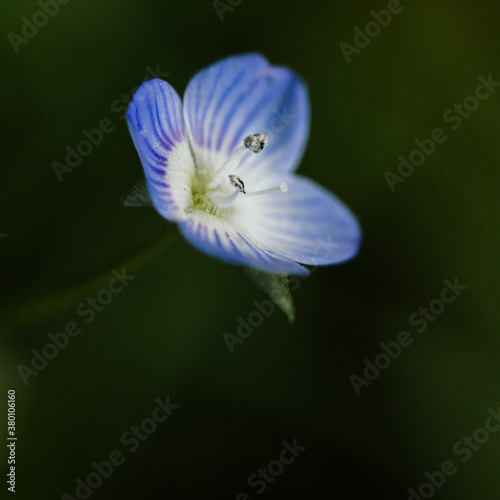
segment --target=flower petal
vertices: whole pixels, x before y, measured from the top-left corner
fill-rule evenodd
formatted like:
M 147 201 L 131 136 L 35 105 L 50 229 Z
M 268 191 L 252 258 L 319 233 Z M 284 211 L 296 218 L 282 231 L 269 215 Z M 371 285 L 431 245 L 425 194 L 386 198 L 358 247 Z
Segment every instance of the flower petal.
M 357 220 L 345 205 L 330 192 L 308 179 L 294 175 L 285 179 L 289 191 L 285 193 L 279 192 L 254 197 L 240 196 L 237 201 L 237 211 L 234 216 L 234 223 L 253 239 L 295 261 L 307 265 L 321 265 L 334 264 L 350 259 L 357 253 L 361 239 L 361 231 Z M 280 183 L 281 178 L 271 178 L 266 179 L 271 185 Z
M 190 184 L 194 169 L 194 161 L 190 151 L 182 113 L 182 106 L 179 96 L 169 84 L 159 79 L 153 79 L 143 83 L 135 93 L 129 105 L 127 112 L 127 121 L 129 129 L 143 166 L 148 187 L 155 208 L 161 215 L 170 220 L 176 220 L 184 217 L 184 209 L 190 205 Z
M 266 59 L 258 54 L 245 54 L 226 58 L 201 71 L 190 81 L 184 96 L 184 114 L 188 132 L 191 138 L 197 163 L 200 168 L 215 169 L 220 166 L 221 160 L 231 154 L 242 142 L 247 135 L 265 131 L 269 137 L 268 144 L 262 153 L 255 155 L 248 152 L 241 164 L 260 173 L 269 168 L 276 172 L 290 172 L 297 166 L 306 143 L 309 125 L 309 105 L 306 87 L 296 75 L 286 68 L 270 65 Z
M 308 274 L 307 269 L 274 251 L 254 241 L 231 223 L 202 211 L 196 210 L 186 219 L 179 223 L 179 228 L 188 241 L 196 247 L 204 252 L 228 262 L 235 264 L 250 266 L 271 272 L 301 275 Z

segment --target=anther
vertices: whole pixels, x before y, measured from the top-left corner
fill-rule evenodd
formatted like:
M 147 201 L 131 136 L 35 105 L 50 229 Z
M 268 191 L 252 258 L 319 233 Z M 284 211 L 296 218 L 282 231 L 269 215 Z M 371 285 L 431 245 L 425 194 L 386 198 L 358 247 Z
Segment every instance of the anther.
M 232 186 L 239 190 L 240 193 L 246 194 L 244 187 L 244 182 L 237 176 L 233 174 L 232 174 L 228 176 L 230 182 Z
M 268 135 L 263 131 L 256 134 L 252 134 L 246 137 L 243 142 L 245 147 L 250 150 L 254 153 L 257 154 L 261 152 L 267 144 Z

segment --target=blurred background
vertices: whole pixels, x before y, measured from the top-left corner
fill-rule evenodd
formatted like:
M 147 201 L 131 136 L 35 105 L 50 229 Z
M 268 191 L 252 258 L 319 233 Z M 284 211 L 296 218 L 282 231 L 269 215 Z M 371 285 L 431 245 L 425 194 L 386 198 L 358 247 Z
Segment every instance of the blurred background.
M 442 116 L 475 93 L 480 76 L 500 82 L 499 2 L 434 1 L 388 2 L 397 13 L 365 47 L 345 55 L 346 48 L 377 12 L 388 9 L 387 1 L 307 2 L 295 0 L 69 1 L 44 21 L 42 2 L 3 0 L 0 6 L 2 76 L 0 82 L 2 165 L 0 233 L 1 319 L 0 388 L 5 402 L 8 389 L 16 389 L 16 492 L 21 499 L 85 498 L 212 499 L 280 498 L 407 499 L 413 487 L 418 498 L 497 499 L 500 493 L 500 433 L 480 431 L 491 411 L 500 408 L 498 220 L 500 91 L 494 91 L 463 117 L 460 128 Z M 196 251 L 179 236 L 147 253 L 141 251 L 169 227 L 153 209 L 123 209 L 118 199 L 142 177 L 142 168 L 122 116 L 133 89 L 156 71 L 182 94 L 190 78 L 203 67 L 225 56 L 246 51 L 262 52 L 272 63 L 293 67 L 308 83 L 312 108 L 311 137 L 299 171 L 340 196 L 359 218 L 364 233 L 360 254 L 349 263 L 317 270 L 293 292 L 297 313 L 293 326 L 276 311 L 230 352 L 222 335 L 236 335 L 239 317 L 246 321 L 262 297 L 226 265 Z M 390 188 L 386 172 L 398 173 L 398 155 L 406 157 L 438 127 L 448 136 L 412 174 Z M 104 119 L 111 131 L 60 183 L 51 164 L 65 162 L 66 146 L 74 147 Z M 353 382 L 382 351 L 380 344 L 394 342 L 403 330 L 414 340 L 374 380 L 355 389 Z M 112 277 L 111 270 L 124 268 L 134 279 L 91 319 L 76 312 L 80 304 L 95 296 Z M 20 376 L 20 365 L 32 369 L 33 348 L 37 352 L 74 321 L 82 329 L 42 370 Z M 468 287 L 451 303 L 424 324 L 410 324 L 410 316 L 441 296 L 444 279 Z M 179 407 L 153 431 L 151 418 L 158 402 L 168 398 Z M 107 461 L 116 449 L 125 460 L 100 482 L 92 463 Z M 300 451 L 292 464 L 278 465 L 284 443 L 295 441 Z M 454 462 L 455 474 L 431 482 L 424 474 L 440 470 L 445 460 Z M 152 431 L 144 441 L 126 444 L 133 425 Z M 276 475 L 257 483 L 254 475 L 270 466 Z M 7 470 L 6 438 L 2 437 L 1 468 Z M 6 436 L 6 409 L 0 413 L 1 436 Z M 23 18 L 42 25 L 33 34 Z M 76 488 L 89 477 L 93 489 Z

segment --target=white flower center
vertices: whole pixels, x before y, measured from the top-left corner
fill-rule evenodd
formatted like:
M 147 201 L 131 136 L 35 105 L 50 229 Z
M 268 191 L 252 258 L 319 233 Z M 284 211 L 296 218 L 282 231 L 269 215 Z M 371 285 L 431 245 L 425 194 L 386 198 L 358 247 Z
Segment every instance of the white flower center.
M 242 159 L 248 151 L 258 154 L 263 150 L 267 143 L 268 137 L 265 131 L 247 136 L 243 141 L 243 145 L 237 148 L 206 185 L 206 189 L 204 196 L 210 200 L 217 208 L 222 209 L 226 208 L 233 204 L 240 194 L 247 196 L 256 196 L 280 191 L 287 192 L 287 185 L 283 182 L 278 186 L 258 191 L 251 192 L 246 192 L 244 180 L 239 176 L 235 174 L 241 167 Z M 227 183 L 235 188 L 233 193 L 227 195 Z M 209 210 L 205 207 L 205 211 L 214 212 Z M 214 215 L 219 215 L 215 212 Z

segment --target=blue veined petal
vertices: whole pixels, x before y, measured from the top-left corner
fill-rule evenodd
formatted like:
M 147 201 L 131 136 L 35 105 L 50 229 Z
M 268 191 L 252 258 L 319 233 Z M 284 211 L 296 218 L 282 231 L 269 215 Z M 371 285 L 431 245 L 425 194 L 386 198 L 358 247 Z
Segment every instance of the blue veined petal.
M 278 192 L 254 197 L 240 196 L 237 201 L 237 212 L 234 222 L 255 240 L 283 255 L 297 262 L 308 265 L 325 265 L 343 262 L 355 256 L 358 251 L 361 240 L 361 230 L 357 220 L 347 207 L 331 193 L 309 179 L 294 175 L 287 178 L 277 177 L 265 179 L 272 185 L 279 185 L 284 179 L 288 188 L 288 193 Z M 248 186 L 246 191 L 252 191 Z
M 135 93 L 129 105 L 127 112 L 127 121 L 129 129 L 143 166 L 148 187 L 154 206 L 159 213 L 169 220 L 176 220 L 184 216 L 184 209 L 190 205 L 190 186 L 194 168 L 194 161 L 190 151 L 183 117 L 181 100 L 173 88 L 167 83 L 159 79 L 153 79 L 143 83 Z
M 270 65 L 266 59 L 258 54 L 245 54 L 226 58 L 201 71 L 190 81 L 184 96 L 184 114 L 188 132 L 192 140 L 195 157 L 200 167 L 217 168 L 221 157 L 227 156 L 240 146 L 247 135 L 265 131 L 269 136 L 268 144 L 262 153 L 255 155 L 248 153 L 243 161 L 247 168 L 256 171 L 291 172 L 298 164 L 307 140 L 309 125 L 309 102 L 306 88 L 302 81 L 291 71 L 283 67 Z
M 188 241 L 202 251 L 230 263 L 255 267 L 264 270 L 279 273 L 302 275 L 308 274 L 307 270 L 292 260 L 260 244 L 231 223 L 204 212 L 196 210 L 188 218 L 179 223 L 179 228 Z

